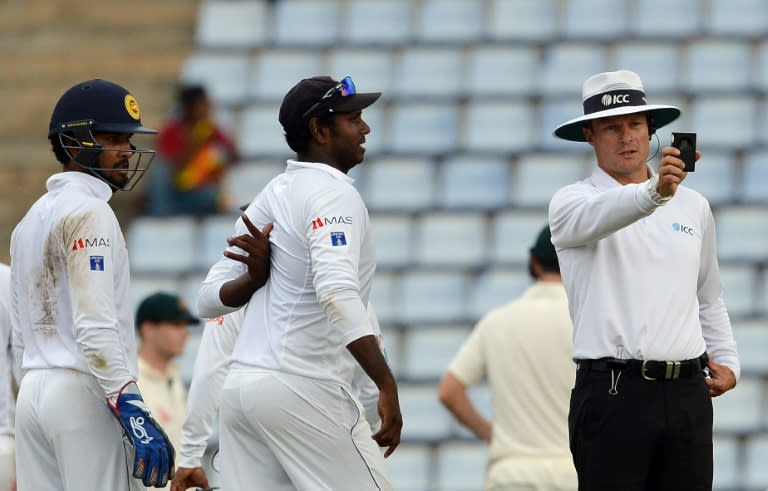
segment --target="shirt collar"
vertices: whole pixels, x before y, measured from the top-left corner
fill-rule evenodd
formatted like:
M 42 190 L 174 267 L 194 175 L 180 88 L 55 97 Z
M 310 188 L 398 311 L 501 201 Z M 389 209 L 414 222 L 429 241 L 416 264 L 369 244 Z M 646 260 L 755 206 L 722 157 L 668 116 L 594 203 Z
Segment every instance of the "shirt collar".
M 74 171 L 65 171 L 53 175 L 47 179 L 46 186 L 49 191 L 57 191 L 62 189 L 67 186 L 73 186 L 82 190 L 87 194 L 101 199 L 105 201 L 109 201 L 113 194 L 112 188 L 104 181 L 94 176 L 82 172 Z
M 599 189 L 608 189 L 621 186 L 621 184 L 617 181 L 598 165 L 594 168 L 590 181 Z M 649 174 L 649 178 L 656 174 L 651 167 L 645 164 Z
M 327 173 L 336 179 L 350 183 L 354 183 L 354 179 L 337 169 L 325 163 L 320 163 L 299 161 L 292 159 L 288 159 L 286 172 L 291 172 L 306 168 L 318 170 Z

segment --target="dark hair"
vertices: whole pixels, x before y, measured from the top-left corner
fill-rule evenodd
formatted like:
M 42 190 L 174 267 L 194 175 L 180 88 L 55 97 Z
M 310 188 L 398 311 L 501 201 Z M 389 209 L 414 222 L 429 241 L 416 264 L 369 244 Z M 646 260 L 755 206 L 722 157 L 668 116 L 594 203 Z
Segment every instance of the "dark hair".
M 298 125 L 289 127 L 285 129 L 285 138 L 288 145 L 295 153 L 302 153 L 308 150 L 308 145 L 311 139 L 311 135 L 309 131 L 309 121 L 307 120 Z M 334 113 L 328 112 L 324 112 L 316 116 L 312 116 L 317 118 L 320 125 L 333 128 L 335 122 Z
M 187 108 L 195 102 L 208 96 L 206 90 L 202 85 L 183 85 L 178 88 L 177 97 L 178 104 L 183 108 Z
M 543 258 L 535 255 L 532 255 L 538 262 L 543 272 L 555 273 L 560 274 L 560 270 L 559 261 L 555 258 L 554 262 L 553 260 L 547 258 Z
M 71 157 L 67 151 L 63 147 L 60 138 L 58 134 L 55 134 L 51 136 L 50 135 L 49 140 L 51 144 L 52 150 L 58 162 L 59 162 L 63 165 L 69 163 L 71 159 Z

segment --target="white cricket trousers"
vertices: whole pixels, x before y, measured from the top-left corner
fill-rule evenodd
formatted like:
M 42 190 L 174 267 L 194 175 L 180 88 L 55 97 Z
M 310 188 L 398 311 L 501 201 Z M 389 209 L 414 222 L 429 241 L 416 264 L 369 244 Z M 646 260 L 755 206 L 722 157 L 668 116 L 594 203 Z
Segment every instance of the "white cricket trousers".
M 19 391 L 16 410 L 16 470 L 18 491 L 138 491 L 143 489 L 140 481 L 130 476 L 133 466 L 133 451 L 129 443 L 124 445 L 121 426 L 106 404 L 103 391 L 95 377 L 71 369 L 34 369 L 24 375 Z
M 393 490 L 384 470 L 384 459 L 371 435 L 371 428 L 365 419 L 362 404 L 345 389 L 337 384 L 281 372 L 234 369 L 228 375 L 223 388 L 220 419 L 220 439 L 222 491 L 344 491 Z

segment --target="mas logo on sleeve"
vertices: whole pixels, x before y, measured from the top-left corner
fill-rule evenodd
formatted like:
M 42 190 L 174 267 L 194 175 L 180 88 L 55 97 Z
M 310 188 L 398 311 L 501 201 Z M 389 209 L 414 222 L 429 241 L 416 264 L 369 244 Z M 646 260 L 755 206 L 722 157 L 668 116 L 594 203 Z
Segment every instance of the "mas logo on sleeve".
M 351 225 L 353 221 L 351 216 L 334 216 L 330 217 L 318 217 L 312 220 L 311 223 L 312 230 L 316 230 L 321 228 L 327 225 L 337 225 L 341 224 L 346 225 Z
M 330 232 L 331 244 L 333 246 L 346 246 L 347 244 L 346 238 L 344 232 Z
M 72 251 L 76 251 L 80 249 L 96 247 L 110 247 L 110 238 L 95 237 L 93 238 L 78 238 L 73 242 Z
M 104 271 L 104 257 L 102 256 L 90 256 L 90 270 L 95 271 Z

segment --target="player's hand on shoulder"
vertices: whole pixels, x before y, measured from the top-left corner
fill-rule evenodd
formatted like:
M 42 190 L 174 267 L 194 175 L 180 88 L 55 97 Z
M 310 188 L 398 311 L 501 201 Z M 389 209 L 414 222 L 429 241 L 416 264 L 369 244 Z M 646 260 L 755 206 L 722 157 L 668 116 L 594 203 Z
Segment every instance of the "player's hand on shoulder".
M 179 467 L 176 472 L 171 485 L 171 491 L 185 491 L 189 488 L 193 488 L 195 487 L 205 489 L 209 488 L 207 477 L 203 468 L 201 467 L 188 468 L 184 467 Z
M 133 477 L 140 479 L 145 486 L 163 488 L 174 475 L 175 461 L 175 451 L 167 436 L 158 423 L 154 420 L 148 407 L 146 406 L 135 382 L 130 382 L 121 389 L 115 401 L 107 401 L 108 405 L 120 423 L 126 436 L 134 448 L 134 460 L 132 472 Z
M 400 443 L 401 433 L 403 422 L 401 414 L 396 386 L 393 383 L 392 387 L 385 387 L 380 391 L 379 398 L 378 409 L 381 422 L 381 427 L 372 437 L 380 447 L 388 447 L 383 456 L 386 458 L 392 454 Z
M 708 362 L 708 366 L 710 370 L 711 376 L 705 379 L 709 387 L 709 392 L 712 397 L 716 397 L 721 395 L 730 390 L 736 386 L 736 378 L 734 372 L 728 367 L 710 360 Z
M 271 250 L 269 236 L 273 227 L 271 223 L 265 225 L 260 232 L 257 227 L 253 225 L 245 213 L 241 213 L 241 217 L 249 233 L 234 237 L 230 237 L 227 241 L 230 246 L 238 247 L 246 253 L 245 255 L 233 253 L 225 250 L 224 255 L 229 258 L 244 263 L 247 267 L 248 273 L 254 280 L 258 280 L 269 275 Z

